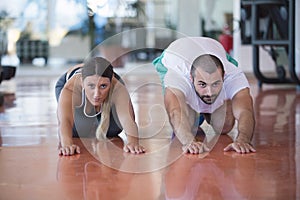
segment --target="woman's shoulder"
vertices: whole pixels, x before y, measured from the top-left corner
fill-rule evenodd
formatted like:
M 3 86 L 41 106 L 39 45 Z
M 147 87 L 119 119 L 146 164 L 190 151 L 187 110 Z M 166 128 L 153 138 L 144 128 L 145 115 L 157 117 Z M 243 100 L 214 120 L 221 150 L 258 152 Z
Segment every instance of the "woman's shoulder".
M 67 80 L 68 80 L 73 77 L 73 75 L 77 74 L 79 71 L 80 73 L 83 65 L 83 63 L 79 64 L 78 64 L 68 69 L 66 76 Z
M 65 100 L 68 101 L 67 99 L 72 98 L 74 105 L 80 105 L 81 103 L 82 88 L 81 79 L 81 74 L 75 74 L 73 77 L 66 82 L 62 91 L 65 95 L 61 95 L 63 99 L 63 96 Z
M 113 77 L 111 82 L 114 90 L 115 91 L 121 87 L 124 87 L 124 85 L 120 83 L 120 81 L 115 77 Z
M 119 95 L 123 96 L 121 95 L 125 92 L 128 93 L 128 91 L 124 81 L 119 79 L 115 77 L 114 76 L 112 80 L 113 90 L 113 94 L 112 92 L 113 99 L 118 98 L 121 96 Z
M 75 92 L 80 93 L 82 89 L 82 83 L 81 74 L 79 73 L 77 74 L 75 74 L 70 78 L 68 80 L 65 84 L 64 88 L 74 93 Z

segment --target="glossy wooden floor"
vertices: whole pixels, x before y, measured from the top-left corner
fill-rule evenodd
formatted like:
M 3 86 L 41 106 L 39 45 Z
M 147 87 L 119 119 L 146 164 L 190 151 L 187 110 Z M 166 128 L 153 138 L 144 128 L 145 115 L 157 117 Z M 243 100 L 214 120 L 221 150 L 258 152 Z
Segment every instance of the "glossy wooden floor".
M 176 139 L 169 140 L 171 133 L 163 107 L 158 78 L 151 70 L 147 69 L 145 73 L 129 72 L 122 75 L 129 88 L 143 138 L 142 142 L 148 153 L 141 155 L 132 155 L 123 153 L 121 149 L 122 143 L 121 139 L 98 143 L 92 140 L 84 139 L 75 141 L 82 146 L 81 154 L 68 157 L 57 156 L 57 141 L 56 102 L 54 96 L 54 84 L 59 75 L 56 71 L 52 76 L 40 69 L 33 70 L 20 69 L 15 79 L 0 85 L 8 93 L 13 93 L 5 95 L 6 105 L 0 116 L 0 198 L 5 200 L 14 199 L 109 199 L 124 199 L 128 200 L 143 199 L 155 200 L 168 199 L 231 199 L 300 199 L 300 94 L 296 92 L 295 87 L 290 85 L 263 85 L 262 91 L 258 89 L 255 78 L 250 78 L 252 95 L 255 101 L 255 113 L 257 124 L 253 140 L 253 144 L 258 152 L 245 155 L 238 154 L 234 152 L 223 152 L 223 148 L 230 142 L 229 136 L 221 136 L 211 152 L 203 156 L 195 155 L 182 155 L 181 147 Z M 150 66 L 143 66 L 139 68 L 145 68 Z

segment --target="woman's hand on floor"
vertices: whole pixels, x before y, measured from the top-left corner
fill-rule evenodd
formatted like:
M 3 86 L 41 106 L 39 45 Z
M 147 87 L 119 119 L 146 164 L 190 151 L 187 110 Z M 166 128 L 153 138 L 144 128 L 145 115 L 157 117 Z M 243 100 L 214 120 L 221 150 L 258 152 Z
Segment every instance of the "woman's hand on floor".
M 80 152 L 80 147 L 75 144 L 71 144 L 73 145 L 69 145 L 63 146 L 58 148 L 59 155 L 69 156 L 73 155 L 77 153 L 78 155 Z

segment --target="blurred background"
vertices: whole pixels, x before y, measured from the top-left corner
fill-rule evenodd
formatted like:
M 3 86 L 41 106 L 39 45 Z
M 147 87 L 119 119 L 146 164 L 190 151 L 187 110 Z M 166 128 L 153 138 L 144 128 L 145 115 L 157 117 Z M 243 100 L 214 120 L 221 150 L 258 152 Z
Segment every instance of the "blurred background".
M 0 2 L 1 32 L 0 38 L 1 42 L 1 51 L 3 62 L 7 62 L 8 59 L 16 59 L 16 55 L 22 64 L 33 64 L 45 65 L 59 62 L 76 62 L 82 60 L 97 45 L 114 35 L 127 30 L 144 27 L 154 27 L 165 28 L 178 31 L 183 34 L 196 36 L 203 35 L 218 37 L 225 27 L 229 34 L 232 30 L 233 10 L 233 0 L 215 0 L 188 0 L 190 1 L 170 0 L 93 0 L 5 0 Z M 151 48 L 159 44 L 163 48 L 176 38 L 174 35 L 168 35 L 167 31 L 150 31 L 145 33 L 144 37 L 141 41 Z M 122 42 L 125 46 L 131 45 L 137 41 L 132 41 Z M 38 49 L 34 54 L 34 49 Z
M 108 45 L 103 54 L 108 55 L 115 54 L 122 55 L 126 49 L 132 49 L 138 46 L 144 47 L 135 52 L 134 60 L 149 61 L 154 58 L 159 51 L 153 51 L 152 47 L 161 50 L 178 37 L 178 32 L 181 36 L 206 36 L 214 38 L 221 42 L 229 54 L 239 61 L 239 66 L 247 73 L 253 74 L 258 70 L 253 70 L 253 65 L 258 65 L 258 58 L 253 58 L 253 46 L 258 47 L 260 57 L 259 64 L 259 70 L 265 73 L 274 73 L 282 82 L 289 77 L 289 66 L 297 63 L 295 54 L 299 53 L 299 39 L 294 36 L 299 32 L 299 14 L 295 11 L 299 10 L 299 2 L 288 0 L 251 1 L 243 0 L 115 0 L 1 0 L 0 5 L 0 57 L 2 66 L 13 66 L 22 68 L 30 66 L 51 67 L 58 69 L 63 66 L 80 62 L 89 55 L 96 46 L 103 43 Z M 147 28 L 137 32 L 130 32 L 114 38 L 119 33 L 140 28 Z M 257 30 L 257 35 L 252 38 L 254 26 Z M 257 16 L 253 17 L 254 5 L 257 10 Z M 123 67 L 124 63 L 119 63 L 117 67 Z M 294 21 L 289 23 L 292 16 Z M 290 45 L 292 50 L 287 51 Z M 289 10 L 292 4 L 293 10 Z M 258 21 L 255 25 L 254 19 Z M 295 28 L 289 29 L 291 25 Z M 277 42 L 273 43 L 274 38 Z M 288 62 L 292 59 L 293 63 Z

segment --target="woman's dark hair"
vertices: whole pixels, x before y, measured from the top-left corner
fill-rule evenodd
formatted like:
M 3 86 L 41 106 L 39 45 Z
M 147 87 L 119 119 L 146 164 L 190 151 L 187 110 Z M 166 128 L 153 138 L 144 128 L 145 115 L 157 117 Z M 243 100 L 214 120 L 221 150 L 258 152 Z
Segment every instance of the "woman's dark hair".
M 111 80 L 113 76 L 113 68 L 110 62 L 105 59 L 101 57 L 92 57 L 85 60 L 82 70 L 82 77 L 84 80 L 87 76 L 98 75 L 100 76 L 109 78 Z
M 191 74 L 194 78 L 196 68 L 200 68 L 208 73 L 213 73 L 218 69 L 216 68 L 221 68 L 222 72 L 222 75 L 224 75 L 224 67 L 220 59 L 213 55 L 209 54 L 205 54 L 196 58 L 193 63 L 191 69 Z

